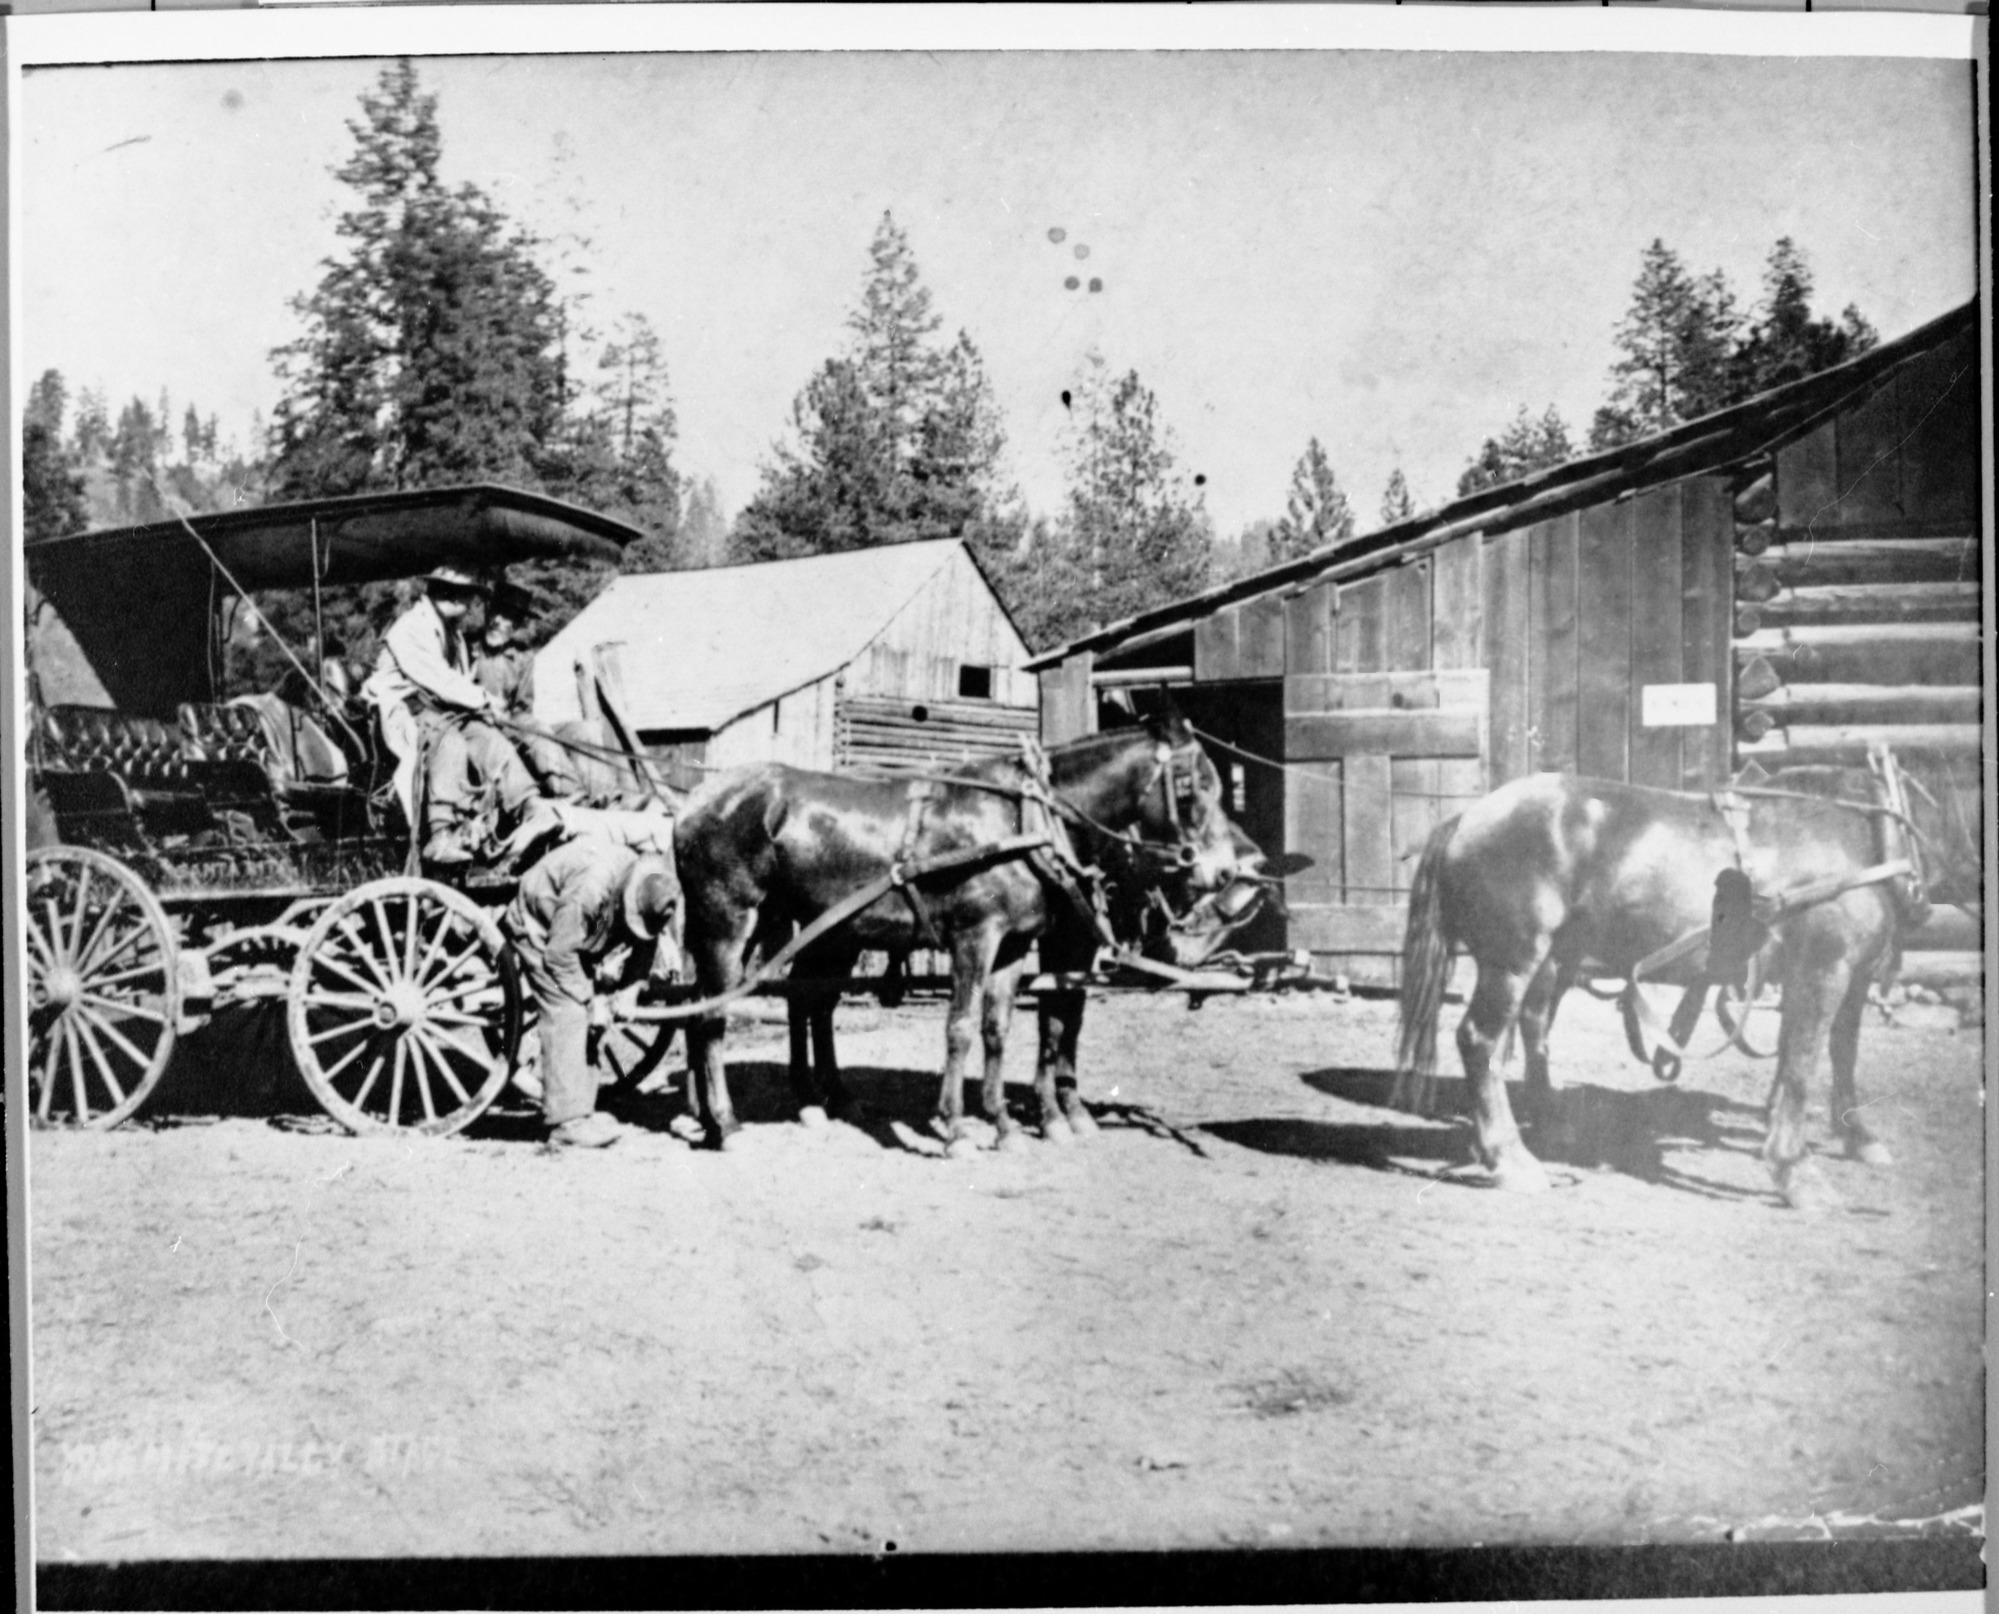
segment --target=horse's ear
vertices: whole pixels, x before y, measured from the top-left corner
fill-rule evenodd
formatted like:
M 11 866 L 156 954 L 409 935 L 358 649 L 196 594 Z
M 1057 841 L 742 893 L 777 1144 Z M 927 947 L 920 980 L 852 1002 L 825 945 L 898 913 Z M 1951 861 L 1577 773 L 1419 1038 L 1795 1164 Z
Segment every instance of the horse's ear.
M 1169 691 L 1161 691 L 1161 706 L 1147 718 L 1148 729 L 1155 739 L 1176 746 L 1187 742 L 1193 738 L 1191 725 Z
M 1732 783 L 1742 786 L 1754 786 L 1767 780 L 1770 776 L 1753 757 L 1735 774 Z

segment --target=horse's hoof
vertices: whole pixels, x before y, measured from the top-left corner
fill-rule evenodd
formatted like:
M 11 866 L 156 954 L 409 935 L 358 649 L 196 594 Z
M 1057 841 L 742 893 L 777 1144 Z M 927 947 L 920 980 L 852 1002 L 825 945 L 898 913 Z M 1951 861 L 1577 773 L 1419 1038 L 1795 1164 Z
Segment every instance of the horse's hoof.
M 828 1125 L 828 1115 L 826 1109 L 815 1104 L 801 1107 L 798 1116 L 799 1123 L 806 1128 L 812 1130 L 824 1130 Z
M 1530 1194 L 1547 1192 L 1551 1185 L 1544 1169 L 1539 1161 L 1523 1150 L 1513 1156 L 1499 1160 L 1491 1167 L 1491 1181 L 1496 1188 L 1509 1192 Z
M 1017 1126 L 1009 1126 L 999 1132 L 995 1147 L 1000 1153 L 1017 1154 L 1027 1146 L 1023 1132 Z
M 943 1152 L 944 1158 L 951 1160 L 963 1160 L 975 1158 L 978 1152 L 977 1145 L 970 1137 L 958 1136 L 947 1141 Z
M 739 1126 L 720 1133 L 715 1136 L 713 1146 L 718 1152 L 729 1153 L 740 1153 L 745 1151 L 749 1144 L 749 1134 Z
M 1067 1119 L 1060 1117 L 1046 1119 L 1042 1124 L 1042 1136 L 1046 1142 L 1066 1147 L 1075 1143 L 1077 1134 Z
M 666 1129 L 670 1134 L 684 1142 L 698 1146 L 706 1141 L 706 1133 L 700 1122 L 693 1117 L 683 1113 L 675 1116 L 667 1122 Z
M 1888 1167 L 1893 1165 L 1892 1153 L 1884 1143 L 1872 1138 L 1863 1140 L 1848 1140 L 1847 1151 L 1850 1158 L 1870 1167 Z
M 1077 1140 L 1086 1142 L 1099 1136 L 1099 1128 L 1089 1110 L 1080 1100 L 1065 1109 L 1065 1116 Z

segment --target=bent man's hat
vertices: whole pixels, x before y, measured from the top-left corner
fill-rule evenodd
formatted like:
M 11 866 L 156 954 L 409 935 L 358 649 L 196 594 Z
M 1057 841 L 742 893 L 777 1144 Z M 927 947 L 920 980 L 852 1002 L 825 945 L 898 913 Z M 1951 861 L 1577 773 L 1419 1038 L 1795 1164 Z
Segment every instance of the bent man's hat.
M 680 886 L 667 859 L 650 855 L 639 858 L 627 877 L 622 891 L 622 917 L 631 934 L 646 940 L 654 939 L 670 925 L 679 906 Z

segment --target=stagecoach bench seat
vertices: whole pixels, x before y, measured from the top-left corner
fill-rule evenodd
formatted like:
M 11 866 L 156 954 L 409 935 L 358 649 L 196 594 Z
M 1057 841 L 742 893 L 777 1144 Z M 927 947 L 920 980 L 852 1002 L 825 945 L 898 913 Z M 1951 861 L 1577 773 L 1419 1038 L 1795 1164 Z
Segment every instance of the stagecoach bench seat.
M 215 813 L 245 814 L 263 833 L 283 837 L 270 780 L 262 764 L 239 757 L 207 757 L 194 749 L 183 729 L 162 720 L 94 707 L 59 705 L 44 709 L 39 726 L 41 753 L 36 766 L 61 818 L 72 814 L 102 820 L 106 814 L 138 814 L 159 831 L 193 833 L 218 827 Z
M 232 760 L 253 762 L 267 770 L 273 767 L 273 759 L 262 719 L 254 709 L 223 704 L 183 703 L 179 708 L 180 728 L 188 754 L 208 761 Z

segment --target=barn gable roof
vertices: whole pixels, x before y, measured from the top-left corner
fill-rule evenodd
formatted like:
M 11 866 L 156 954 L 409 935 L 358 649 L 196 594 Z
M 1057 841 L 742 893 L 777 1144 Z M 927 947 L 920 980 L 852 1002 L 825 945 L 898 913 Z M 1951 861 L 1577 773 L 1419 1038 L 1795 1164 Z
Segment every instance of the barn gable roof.
M 619 665 L 630 722 L 647 729 L 713 733 L 747 713 L 831 675 L 851 663 L 916 596 L 965 549 L 959 540 L 945 539 L 738 566 L 620 577 L 549 641 L 536 659 L 566 685 L 573 660 L 598 645 L 620 643 Z
M 1111 624 L 1040 654 L 1026 665 L 1040 671 L 1081 650 L 1108 652 L 1144 636 L 1149 640 L 1225 607 L 1273 593 L 1287 593 L 1314 581 L 1363 575 L 1473 532 L 1498 533 L 1686 476 L 1719 470 L 1774 449 L 1807 433 L 1831 413 L 1881 384 L 1901 365 L 1977 329 L 1977 299 L 1853 360 L 1675 428 L 1602 453 L 1570 460 L 1507 484 L 1464 497 L 1415 518 L 1294 559 Z

